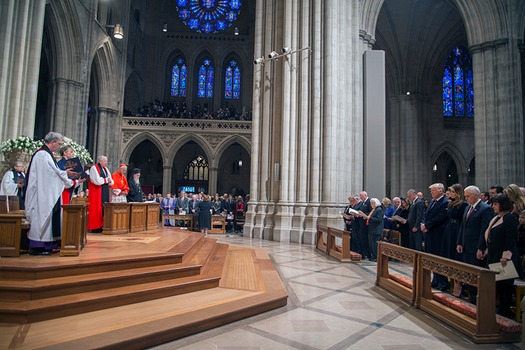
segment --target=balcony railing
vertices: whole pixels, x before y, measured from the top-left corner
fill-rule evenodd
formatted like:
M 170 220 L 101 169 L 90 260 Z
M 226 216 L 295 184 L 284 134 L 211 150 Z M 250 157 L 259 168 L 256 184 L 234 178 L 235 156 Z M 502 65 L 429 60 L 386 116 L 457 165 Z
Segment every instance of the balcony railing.
M 252 121 L 224 120 L 192 119 L 168 118 L 136 117 L 122 117 L 122 130 L 135 130 L 139 129 L 144 130 L 191 130 L 195 131 L 204 129 L 211 130 L 218 132 L 230 132 L 251 133 Z

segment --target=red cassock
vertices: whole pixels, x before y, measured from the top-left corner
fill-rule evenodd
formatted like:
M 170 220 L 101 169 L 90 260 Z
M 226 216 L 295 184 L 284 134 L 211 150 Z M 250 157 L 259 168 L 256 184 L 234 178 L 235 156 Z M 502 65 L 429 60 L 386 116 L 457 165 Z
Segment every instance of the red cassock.
M 110 175 L 108 171 L 106 179 L 101 177 L 101 172 L 99 164 L 97 164 L 90 168 L 90 177 L 88 187 L 89 192 L 88 201 L 89 205 L 88 210 L 88 221 L 87 230 L 95 230 L 103 228 L 103 186 L 93 183 L 93 178 L 91 175 L 91 171 L 96 171 L 98 176 L 95 176 L 104 184 L 113 183 Z

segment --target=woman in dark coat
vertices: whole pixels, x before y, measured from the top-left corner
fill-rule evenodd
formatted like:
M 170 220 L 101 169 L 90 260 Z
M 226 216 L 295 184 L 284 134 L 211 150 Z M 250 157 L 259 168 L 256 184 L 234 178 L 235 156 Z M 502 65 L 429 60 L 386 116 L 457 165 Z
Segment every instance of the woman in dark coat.
M 449 196 L 450 200 L 447 207 L 447 223 L 445 227 L 441 248 L 441 256 L 458 261 L 462 261 L 456 250 L 458 235 L 465 210 L 468 204 L 464 199 L 464 192 L 461 184 L 454 184 L 448 188 Z M 454 283 L 454 289 L 453 294 L 458 298 L 461 294 L 462 290 L 461 283 Z
M 368 233 L 369 243 L 371 255 L 369 261 L 377 261 L 377 241 L 381 240 L 383 230 L 384 226 L 383 210 L 381 206 L 381 202 L 376 198 L 371 198 L 370 202 L 372 210 L 368 216 L 368 221 L 367 219 L 368 227 Z
M 487 264 L 497 263 L 501 262 L 502 266 L 506 266 L 509 261 L 512 261 L 518 272 L 522 272 L 519 262 L 519 253 L 517 245 L 517 237 L 518 221 L 512 213 L 512 204 L 507 196 L 500 194 L 492 198 L 492 205 L 496 215 L 490 222 L 483 238 L 485 244 L 481 245 L 482 249 L 478 251 L 478 258 L 482 258 L 487 257 Z M 499 307 L 497 313 L 506 317 L 512 317 L 511 308 L 514 279 L 508 279 L 496 282 L 496 291 L 499 298 Z
M 212 202 L 210 200 L 210 195 L 204 194 L 201 201 L 198 202 L 197 206 L 199 225 L 200 230 L 203 234 L 207 235 L 208 229 L 211 229 L 211 220 L 213 208 Z

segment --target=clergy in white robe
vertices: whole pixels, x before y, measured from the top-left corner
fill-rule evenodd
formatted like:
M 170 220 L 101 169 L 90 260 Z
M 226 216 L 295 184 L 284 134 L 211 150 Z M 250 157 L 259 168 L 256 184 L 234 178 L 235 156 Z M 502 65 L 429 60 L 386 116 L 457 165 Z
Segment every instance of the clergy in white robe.
M 55 159 L 52 154 L 59 149 L 62 143 L 63 136 L 59 133 L 51 132 L 46 135 L 44 141 L 44 145 L 33 154 L 28 170 L 26 196 L 25 200 L 26 216 L 30 222 L 30 229 L 28 234 L 30 254 L 37 255 L 49 255 L 53 249 L 58 249 L 61 237 L 61 196 L 64 188 L 69 188 L 75 185 L 79 181 L 68 178 L 68 174 L 71 176 L 76 174 L 70 170 L 64 171 L 59 168 Z
M 23 163 L 19 162 L 15 162 L 13 165 L 13 169 L 9 170 L 5 173 L 1 183 L 0 190 L 0 195 L 13 196 L 19 196 L 19 209 L 25 209 L 24 205 L 25 195 L 25 176 Z

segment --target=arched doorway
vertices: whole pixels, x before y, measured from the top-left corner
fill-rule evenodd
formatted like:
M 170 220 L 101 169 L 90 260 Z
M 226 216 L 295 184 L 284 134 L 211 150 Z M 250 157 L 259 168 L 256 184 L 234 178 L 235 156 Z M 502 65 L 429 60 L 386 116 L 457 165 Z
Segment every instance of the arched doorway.
M 128 175 L 130 176 L 134 168 L 139 168 L 141 171 L 141 181 L 143 192 L 145 195 L 157 193 L 163 193 L 162 183 L 163 169 L 163 162 L 161 153 L 155 144 L 149 140 L 143 140 L 133 151 L 130 157 L 128 167 Z
M 181 147 L 175 156 L 173 161 L 172 184 L 172 193 L 178 193 L 182 188 L 185 192 L 190 193 L 208 192 L 209 186 L 209 164 L 208 157 L 200 145 L 193 141 L 189 141 Z

